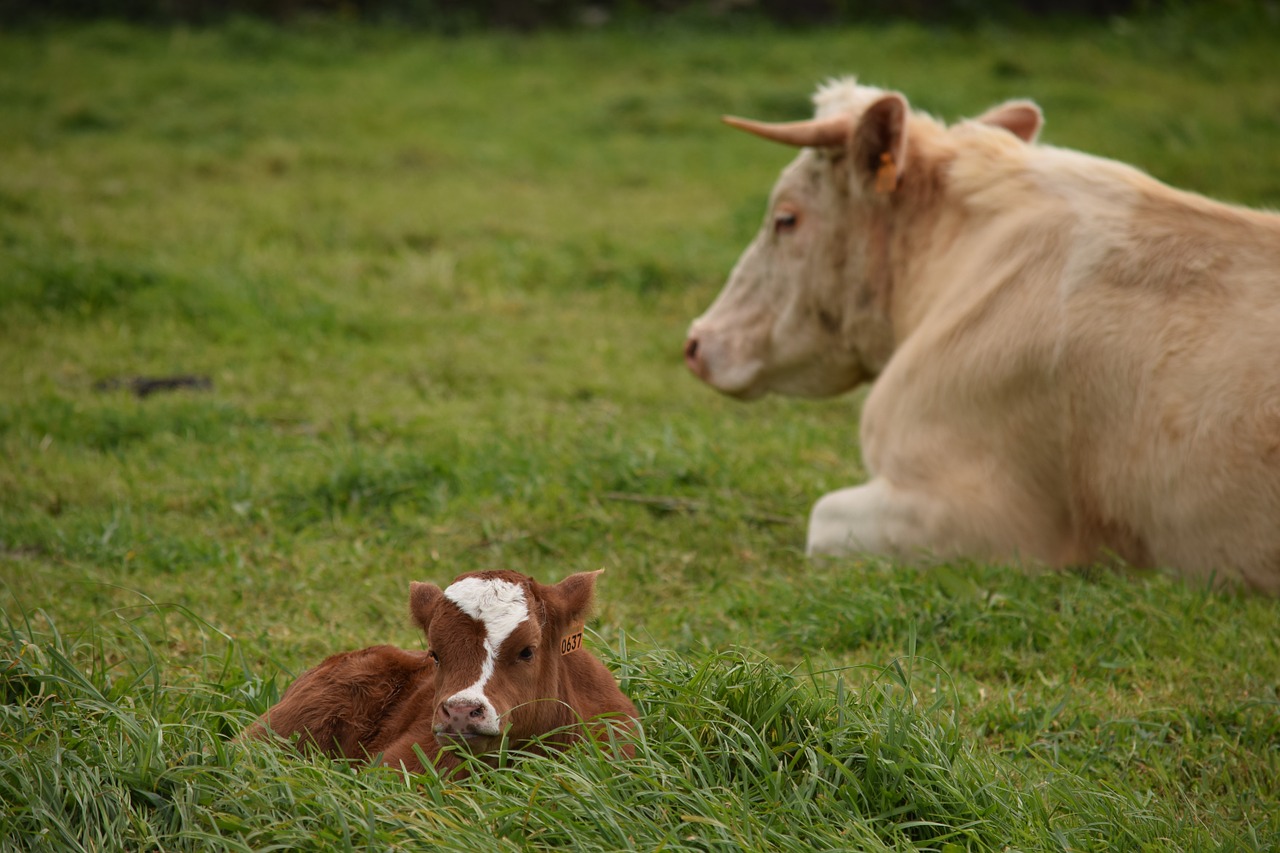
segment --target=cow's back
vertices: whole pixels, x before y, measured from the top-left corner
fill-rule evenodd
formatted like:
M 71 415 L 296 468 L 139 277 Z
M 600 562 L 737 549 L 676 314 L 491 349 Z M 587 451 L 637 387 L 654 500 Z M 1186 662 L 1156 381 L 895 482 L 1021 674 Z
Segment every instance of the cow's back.
M 1237 567 L 1248 586 L 1280 592 L 1280 328 L 1280 218 L 1218 204 L 1162 187 L 1133 212 L 1130 227 L 1101 259 L 1091 284 L 1082 287 L 1067 309 L 1072 333 L 1064 352 L 1071 389 L 1073 485 L 1079 518 L 1084 526 L 1111 527 L 1111 547 L 1134 562 L 1177 566 L 1192 576 L 1228 575 Z
M 253 725 L 246 735 L 259 738 L 269 733 L 288 738 L 298 735 L 300 748 L 313 748 L 328 756 L 362 759 L 376 753 L 378 745 L 387 740 L 387 728 L 407 725 L 409 718 L 425 715 L 429 731 L 432 709 L 430 698 L 435 667 L 427 653 L 403 650 L 389 645 L 381 645 L 331 656 L 296 680 L 277 703 Z M 425 694 L 427 701 L 421 708 L 415 707 L 414 698 Z

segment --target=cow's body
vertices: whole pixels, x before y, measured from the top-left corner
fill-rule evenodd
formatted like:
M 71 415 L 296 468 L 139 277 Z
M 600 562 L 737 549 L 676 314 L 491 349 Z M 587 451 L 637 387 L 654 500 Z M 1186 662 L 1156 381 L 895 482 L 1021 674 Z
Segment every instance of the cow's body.
M 424 768 L 418 753 L 442 770 L 458 767 L 459 759 L 442 745 L 460 746 L 478 754 L 494 750 L 504 738 L 517 746 L 542 735 L 541 743 L 561 748 L 581 736 L 584 724 L 598 732 L 613 719 L 629 729 L 637 713 L 603 663 L 581 647 L 582 623 L 591 600 L 596 573 L 575 574 L 555 586 L 545 586 L 515 572 L 485 572 L 461 576 L 446 590 L 415 582 L 411 588 L 411 613 L 431 643 L 428 653 L 383 645 L 335 655 L 300 676 L 277 703 L 245 732 L 247 738 L 296 737 L 299 748 L 341 758 L 378 759 L 384 764 L 419 772 Z
M 823 496 L 811 512 L 808 543 L 810 553 L 868 552 L 902 557 L 959 555 L 1073 566 L 1116 556 L 1136 566 L 1169 566 L 1188 578 L 1236 579 L 1255 589 L 1280 593 L 1280 218 L 1174 190 L 1123 164 L 1034 143 L 1040 116 L 1031 104 L 1011 104 L 950 128 L 908 110 L 902 96 L 845 82 L 819 92 L 819 118 L 804 125 L 807 147 L 778 181 L 766 227 L 744 256 L 717 302 L 692 325 L 685 353 L 694 372 L 725 392 L 748 398 L 769 391 L 813 396 L 832 394 L 875 379 L 862 413 L 862 451 L 870 482 Z M 770 137 L 776 125 L 747 128 Z

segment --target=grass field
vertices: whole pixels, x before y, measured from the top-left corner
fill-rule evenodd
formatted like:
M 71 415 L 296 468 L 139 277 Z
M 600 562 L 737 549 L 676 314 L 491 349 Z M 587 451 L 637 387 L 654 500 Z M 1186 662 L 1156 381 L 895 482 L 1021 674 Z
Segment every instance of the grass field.
M 208 30 L 151 31 L 104 24 L 0 35 L 0 839 L 14 849 L 622 849 L 1248 850 L 1280 847 L 1280 602 L 1187 586 L 1162 575 L 1027 575 L 1008 567 L 951 563 L 924 571 L 870 560 L 811 563 L 802 556 L 805 513 L 823 491 L 859 481 L 856 396 L 824 402 L 724 400 L 685 374 L 679 353 L 686 324 L 709 303 L 757 225 L 772 178 L 792 153 L 719 127 L 724 111 L 770 119 L 804 118 L 815 83 L 846 72 L 905 92 L 915 105 L 953 120 L 1011 96 L 1033 96 L 1047 112 L 1045 141 L 1124 159 L 1180 186 L 1250 205 L 1280 208 L 1280 29 L 1168 17 L 1036 30 L 931 31 L 910 26 L 797 33 L 687 29 L 454 38 L 316 23 L 286 31 L 243 20 Z M 312 762 L 227 742 L 302 670 L 330 652 L 381 642 L 420 647 L 407 619 L 407 583 L 502 566 L 550 580 L 603 566 L 592 646 L 613 665 L 646 720 L 637 760 L 622 766 L 587 747 L 552 761 L 518 756 L 461 784 Z M 130 378 L 181 374 L 209 377 L 210 386 L 136 397 Z

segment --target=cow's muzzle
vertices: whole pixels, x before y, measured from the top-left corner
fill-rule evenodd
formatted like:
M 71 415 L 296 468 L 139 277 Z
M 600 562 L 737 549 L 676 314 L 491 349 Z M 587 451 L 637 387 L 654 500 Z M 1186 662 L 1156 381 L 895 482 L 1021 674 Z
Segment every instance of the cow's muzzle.
M 704 381 L 707 379 L 705 362 L 701 356 L 699 341 L 697 337 L 691 335 L 686 340 L 683 353 L 686 365 L 693 374 Z

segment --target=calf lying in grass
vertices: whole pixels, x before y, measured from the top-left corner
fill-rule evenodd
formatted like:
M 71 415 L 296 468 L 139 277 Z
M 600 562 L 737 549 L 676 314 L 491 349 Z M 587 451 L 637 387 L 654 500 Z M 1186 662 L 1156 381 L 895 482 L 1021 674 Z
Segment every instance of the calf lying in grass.
M 381 645 L 332 656 L 298 678 L 275 705 L 244 732 L 244 739 L 297 736 L 297 747 L 335 757 L 378 760 L 383 764 L 421 773 L 425 763 L 450 771 L 461 762 L 446 746 L 459 746 L 479 755 L 496 749 L 505 736 L 513 746 L 549 733 L 541 742 L 561 749 L 582 735 L 585 722 L 589 731 L 601 731 L 605 717 L 616 717 L 630 728 L 637 712 L 602 662 L 582 648 L 583 624 L 592 600 L 598 572 L 579 573 L 548 587 L 516 572 L 494 571 L 462 575 L 444 590 L 430 583 L 411 583 L 410 608 L 413 619 L 425 632 L 431 650 L 422 652 Z

